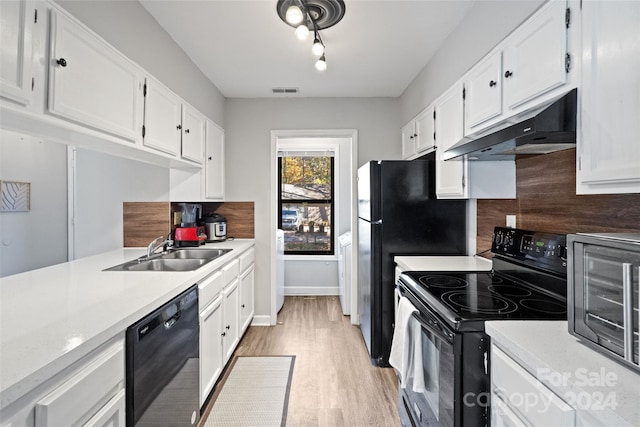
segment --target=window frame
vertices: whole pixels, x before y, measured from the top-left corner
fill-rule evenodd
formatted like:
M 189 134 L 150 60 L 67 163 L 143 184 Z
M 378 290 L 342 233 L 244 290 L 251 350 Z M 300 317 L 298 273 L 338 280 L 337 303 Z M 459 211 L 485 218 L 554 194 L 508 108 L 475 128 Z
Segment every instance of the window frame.
M 329 249 L 321 251 L 317 250 L 313 251 L 287 250 L 285 245 L 284 254 L 288 256 L 299 256 L 303 257 L 312 256 L 336 256 L 336 241 L 335 237 L 336 221 L 335 213 L 336 207 L 336 195 L 335 191 L 336 169 L 335 170 L 336 156 L 334 152 L 334 155 L 320 156 L 315 157 L 328 157 L 330 160 L 330 173 L 331 177 L 330 194 L 330 199 L 282 199 L 282 159 L 287 156 L 278 156 L 277 161 L 277 198 L 278 218 L 277 222 L 278 228 L 282 229 L 282 218 L 283 204 L 328 204 L 330 205 L 330 230 Z M 290 157 L 306 157 L 302 155 L 298 156 L 288 156 Z

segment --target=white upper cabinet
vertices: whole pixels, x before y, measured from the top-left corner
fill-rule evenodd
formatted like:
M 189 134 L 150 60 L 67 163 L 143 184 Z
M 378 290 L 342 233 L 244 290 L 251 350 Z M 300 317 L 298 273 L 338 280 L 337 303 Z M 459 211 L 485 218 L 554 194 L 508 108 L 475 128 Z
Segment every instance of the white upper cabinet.
M 640 193 L 640 145 L 639 140 L 640 128 L 640 1 L 610 3 L 609 2 L 583 2 L 581 89 L 579 95 L 581 114 L 579 125 L 577 156 L 577 194 L 632 193 Z
M 564 1 L 551 1 L 548 8 L 533 17 L 510 36 L 510 41 L 505 48 L 504 53 L 503 79 L 506 108 L 512 109 L 554 88 L 565 84 L 567 80 L 567 72 L 565 66 L 567 48 L 566 5 Z
M 48 105 L 48 109 L 51 114 L 133 141 L 139 137 L 140 126 L 139 107 L 141 101 L 142 89 L 138 68 L 125 57 L 98 37 L 56 10 L 51 10 L 51 21 Z
M 570 82 L 570 59 L 567 47 L 567 6 L 565 1 L 551 0 L 528 20 L 521 25 L 484 59 L 469 71 L 464 80 L 466 93 L 465 104 L 465 135 L 480 134 L 488 128 L 502 123 L 510 117 L 535 108 L 564 93 L 566 84 Z
M 467 76 L 465 83 L 465 98 L 466 102 L 465 109 L 465 134 L 472 133 L 476 128 L 480 128 L 486 122 L 502 114 L 502 52 L 498 52 L 485 59 L 471 70 Z
M 209 199 L 224 200 L 224 130 L 210 120 L 206 120 L 206 146 L 205 175 L 205 198 Z
M 470 161 L 465 158 L 461 158 L 443 161 L 443 153 L 453 145 L 463 139 L 463 130 L 464 104 L 462 94 L 463 87 L 461 80 L 435 101 L 436 167 L 436 194 L 439 199 L 487 199 L 516 198 L 516 174 L 515 161 Z
M 407 159 L 414 158 L 430 152 L 435 149 L 434 121 L 433 114 L 435 109 L 431 104 L 401 129 L 402 145 L 402 158 Z
M 31 87 L 32 77 L 31 73 L 32 63 L 32 25 L 34 21 L 35 11 L 32 1 L 18 0 L 4 1 L 0 2 L 0 88 L 0 96 L 26 106 L 31 102 Z
M 443 153 L 453 145 L 463 138 L 463 127 L 464 105 L 462 95 L 462 84 L 456 84 L 435 102 L 435 128 L 437 132 L 436 167 L 436 194 L 438 198 L 467 198 L 468 194 L 465 180 L 468 174 L 467 159 L 460 158 L 447 161 L 443 161 Z
M 187 104 L 183 104 L 182 111 L 182 157 L 201 164 L 204 158 L 205 132 L 206 117 L 197 110 Z
M 179 155 L 181 148 L 182 124 L 182 106 L 181 99 L 166 87 L 154 79 L 147 78 L 145 85 L 144 120 L 143 145 L 156 149 L 172 155 Z

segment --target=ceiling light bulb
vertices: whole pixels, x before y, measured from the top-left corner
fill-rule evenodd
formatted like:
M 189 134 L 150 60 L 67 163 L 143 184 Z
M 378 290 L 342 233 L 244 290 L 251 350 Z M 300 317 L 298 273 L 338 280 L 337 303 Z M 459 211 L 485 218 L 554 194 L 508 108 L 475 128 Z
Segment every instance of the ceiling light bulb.
M 324 46 L 317 37 L 316 37 L 312 46 L 312 53 L 317 57 L 319 57 L 323 55 L 325 50 Z
M 316 62 L 315 64 L 315 68 L 319 71 L 325 71 L 327 67 L 325 56 L 326 55 L 322 55 Z
M 296 37 L 300 40 L 305 40 L 307 39 L 309 34 L 309 30 L 307 26 L 303 23 L 296 28 L 295 33 Z
M 286 21 L 290 24 L 295 25 L 301 23 L 303 19 L 303 15 L 302 11 L 299 7 L 295 5 L 291 5 L 287 10 L 285 16 Z

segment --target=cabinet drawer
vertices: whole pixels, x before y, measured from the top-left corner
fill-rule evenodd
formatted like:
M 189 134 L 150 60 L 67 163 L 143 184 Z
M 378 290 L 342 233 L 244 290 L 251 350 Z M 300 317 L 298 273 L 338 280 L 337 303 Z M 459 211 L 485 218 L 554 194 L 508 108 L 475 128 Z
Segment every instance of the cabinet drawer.
M 234 280 L 238 278 L 239 274 L 239 262 L 237 258 L 222 268 L 224 279 L 224 286 L 226 286 Z
M 559 397 L 545 386 L 507 355 L 496 347 L 492 346 L 491 360 L 492 390 L 492 395 L 501 399 L 520 418 L 525 419 L 533 425 L 573 426 L 575 422 L 575 411 Z
M 244 272 L 254 263 L 255 257 L 255 252 L 254 248 L 250 248 L 250 249 L 246 251 L 239 257 L 240 267 L 240 272 Z
M 222 290 L 224 286 L 223 281 L 223 272 L 219 270 L 206 277 L 203 281 L 198 284 L 199 292 L 199 306 L 200 310 L 206 307 Z
M 125 364 L 124 341 L 120 340 L 104 351 L 80 369 L 68 380 L 36 403 L 35 412 L 35 427 L 74 425 L 81 422 L 83 418 L 96 412 L 115 396 L 118 390 L 124 387 L 124 369 Z

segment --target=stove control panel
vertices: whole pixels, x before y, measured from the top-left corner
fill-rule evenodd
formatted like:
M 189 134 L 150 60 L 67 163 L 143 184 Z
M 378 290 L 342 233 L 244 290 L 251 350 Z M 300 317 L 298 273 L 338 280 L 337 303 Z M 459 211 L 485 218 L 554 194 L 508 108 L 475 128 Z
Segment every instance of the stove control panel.
M 547 265 L 553 265 L 559 267 L 566 267 L 566 235 L 526 230 L 501 227 L 496 227 L 494 231 L 491 251 L 496 254 Z

